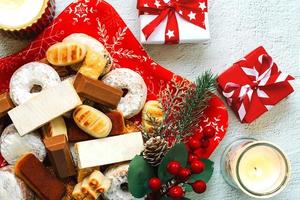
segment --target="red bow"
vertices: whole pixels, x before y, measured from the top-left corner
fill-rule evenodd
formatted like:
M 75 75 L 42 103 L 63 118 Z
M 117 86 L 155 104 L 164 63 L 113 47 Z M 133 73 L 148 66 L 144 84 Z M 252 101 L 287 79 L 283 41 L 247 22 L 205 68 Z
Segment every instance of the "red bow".
M 182 18 L 195 25 L 205 29 L 205 12 L 207 12 L 207 0 L 138 0 L 137 8 L 141 13 L 145 13 L 154 15 L 158 15 L 154 20 L 144 27 L 142 31 L 147 39 L 161 22 L 168 16 L 167 23 L 165 34 L 165 44 L 172 44 L 179 43 L 179 30 L 177 20 L 175 13 L 179 14 Z

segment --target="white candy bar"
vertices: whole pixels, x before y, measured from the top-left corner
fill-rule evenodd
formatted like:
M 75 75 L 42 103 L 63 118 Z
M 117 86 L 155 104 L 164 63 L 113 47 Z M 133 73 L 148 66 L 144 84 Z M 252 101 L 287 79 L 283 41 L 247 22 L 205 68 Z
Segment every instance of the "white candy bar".
M 79 169 L 96 166 L 100 166 L 110 164 L 126 161 L 133 159 L 136 155 L 140 154 L 144 147 L 143 142 L 142 134 L 139 132 L 135 132 L 137 133 L 132 133 L 104 138 L 92 140 L 81 142 L 75 143 L 75 151 L 78 161 L 78 165 Z
M 29 100 L 23 104 L 16 107 L 8 112 L 9 115 L 20 135 L 22 136 L 38 128 L 57 117 L 69 111 L 82 104 L 82 103 L 72 84 L 68 81 L 63 81 L 58 85 L 42 91 L 34 97 Z

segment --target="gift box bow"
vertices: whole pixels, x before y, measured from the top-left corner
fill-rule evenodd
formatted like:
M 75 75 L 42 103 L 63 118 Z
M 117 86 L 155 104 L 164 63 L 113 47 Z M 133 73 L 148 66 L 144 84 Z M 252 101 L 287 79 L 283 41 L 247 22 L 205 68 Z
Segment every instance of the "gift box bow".
M 266 110 L 270 110 L 278 101 L 276 98 L 276 93 L 274 96 L 267 91 L 272 91 L 273 88 L 283 83 L 289 83 L 287 82 L 295 79 L 293 77 L 280 71 L 270 56 L 266 54 L 263 54 L 258 57 L 258 61 L 259 65 L 251 68 L 247 67 L 247 62 L 246 58 L 244 58 L 234 65 L 239 65 L 243 72 L 249 79 L 247 84 L 242 84 L 231 82 L 227 82 L 222 92 L 227 101 L 230 106 L 234 105 L 237 110 L 238 115 L 241 121 L 243 121 L 251 105 L 254 101 L 259 102 L 264 106 Z
M 165 31 L 165 44 L 175 44 L 179 43 L 179 29 L 177 20 L 175 12 L 188 22 L 193 24 L 206 30 L 205 23 L 205 12 L 207 12 L 207 0 L 146 0 L 138 0 L 137 4 L 137 8 L 141 13 L 155 15 L 159 15 L 141 30 L 147 40 L 149 37 L 164 19 L 167 17 L 167 25 Z

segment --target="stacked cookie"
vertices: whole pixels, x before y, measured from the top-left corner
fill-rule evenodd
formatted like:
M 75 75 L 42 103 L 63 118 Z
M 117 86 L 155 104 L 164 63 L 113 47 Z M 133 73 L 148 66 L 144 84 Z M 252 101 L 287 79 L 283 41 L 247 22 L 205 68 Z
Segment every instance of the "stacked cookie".
M 153 125 L 149 122 L 149 117 L 154 117 L 161 120 L 163 114 L 160 103 L 156 101 L 150 101 L 145 105 L 147 97 L 147 87 L 142 77 L 137 73 L 127 68 L 118 68 L 112 70 L 113 60 L 108 52 L 100 42 L 86 34 L 76 33 L 65 38 L 62 42 L 53 45 L 46 51 L 46 58 L 38 62 L 33 62 L 23 65 L 12 75 L 9 92 L 0 95 L 0 126 L 5 121 L 13 122 L 3 130 L 0 140 L 0 151 L 12 170 L 7 174 L 6 169 L 0 169 L 0 176 L 5 176 L 7 180 L 24 183 L 18 188 L 7 188 L 0 185 L 1 197 L 10 197 L 10 191 L 14 190 L 23 199 L 33 199 L 32 195 L 23 195 L 24 188 L 41 199 L 54 200 L 75 198 L 76 199 L 97 199 L 104 195 L 107 199 L 134 199 L 128 191 L 127 182 L 128 161 L 136 155 L 140 154 L 144 147 L 143 140 L 139 125 L 129 120 L 143 110 L 142 125 L 149 131 Z M 106 172 L 102 174 L 99 167 Z

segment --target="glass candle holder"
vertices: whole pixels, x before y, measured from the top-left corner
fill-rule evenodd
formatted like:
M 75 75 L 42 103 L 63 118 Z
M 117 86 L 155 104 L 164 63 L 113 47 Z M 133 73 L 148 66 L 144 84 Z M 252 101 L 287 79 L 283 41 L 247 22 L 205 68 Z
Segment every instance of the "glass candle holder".
M 276 145 L 266 141 L 259 141 L 249 138 L 244 138 L 236 141 L 227 147 L 222 156 L 221 161 L 221 172 L 227 183 L 248 195 L 255 198 L 269 198 L 274 196 L 281 192 L 287 185 L 290 175 L 290 163 L 283 151 Z

